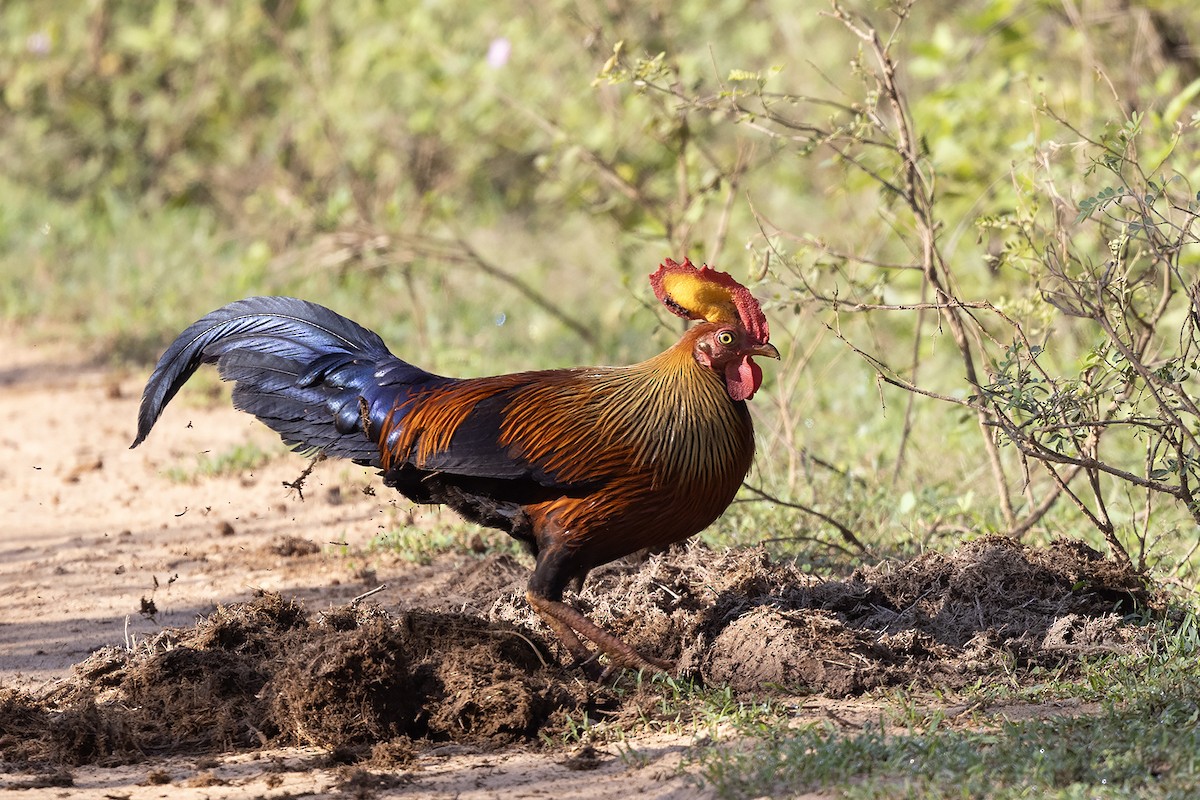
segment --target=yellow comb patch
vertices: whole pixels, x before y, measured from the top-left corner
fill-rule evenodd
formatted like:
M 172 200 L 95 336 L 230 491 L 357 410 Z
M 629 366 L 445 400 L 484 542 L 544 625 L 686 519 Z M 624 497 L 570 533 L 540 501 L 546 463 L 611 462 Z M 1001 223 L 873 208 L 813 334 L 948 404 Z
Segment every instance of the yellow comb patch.
M 726 273 L 711 269 L 707 265 L 697 268 L 687 259 L 681 264 L 667 258 L 649 278 L 656 296 L 671 312 L 685 318 L 705 320 L 709 322 L 740 325 L 756 342 L 765 343 L 769 340 L 769 330 L 766 318 L 758 302 L 748 290 Z
M 664 275 L 662 283 L 664 289 L 671 300 L 697 317 L 708 321 L 733 324 L 739 322 L 738 310 L 727 287 L 717 284 L 710 280 L 702 279 L 698 271 L 693 271 L 686 273 L 673 273 Z

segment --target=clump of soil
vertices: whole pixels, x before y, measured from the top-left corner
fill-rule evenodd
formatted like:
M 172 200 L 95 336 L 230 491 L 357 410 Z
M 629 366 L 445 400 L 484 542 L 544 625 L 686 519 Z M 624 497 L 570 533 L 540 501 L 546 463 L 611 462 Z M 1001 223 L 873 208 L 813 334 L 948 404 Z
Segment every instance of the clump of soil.
M 276 555 L 287 557 L 302 557 L 316 554 L 320 552 L 321 548 L 318 544 L 302 537 L 291 535 L 285 535 L 278 538 L 268 546 L 268 550 Z
M 968 543 L 952 554 L 928 553 L 909 561 L 862 567 L 845 580 L 822 580 L 806 575 L 794 565 L 772 563 L 763 549 L 749 549 L 716 553 L 693 543 L 651 558 L 637 568 L 619 564 L 597 571 L 575 605 L 642 651 L 675 662 L 679 670 L 712 685 L 728 685 L 739 691 L 760 691 L 774 687 L 840 697 L 891 685 L 957 687 L 998 671 L 1057 665 L 1081 655 L 1124 649 L 1142 637 L 1122 616 L 1150 600 L 1141 577 L 1079 542 L 1059 541 L 1045 549 L 1030 549 L 1009 538 L 991 537 Z M 490 616 L 541 630 L 519 596 L 514 593 L 492 605 Z
M 619 711 L 617 694 L 589 684 L 555 660 L 545 630 L 523 600 L 527 569 L 508 556 L 472 562 L 452 576 L 447 606 L 478 609 L 479 613 L 421 610 L 396 611 L 355 603 L 317 614 L 274 593 L 221 609 L 187 629 L 168 631 L 132 650 L 107 647 L 77 666 L 74 678 L 41 695 L 0 689 L 0 756 L 9 761 L 61 765 L 131 761 L 151 753 L 212 751 L 295 744 L 325 746 L 346 763 L 408 759 L 410 740 L 500 744 L 534 739 L 588 713 Z M 844 580 L 819 580 L 786 563 L 773 563 L 761 548 L 717 553 L 694 543 L 634 564 L 616 564 L 596 571 L 582 595 L 567 600 L 645 653 L 675 661 L 679 672 L 742 692 L 782 691 L 846 696 L 889 685 L 959 687 L 986 675 L 1077 663 L 1082 656 L 1136 645 L 1142 634 L 1121 616 L 1150 599 L 1140 577 L 1079 543 L 1061 542 L 1039 551 L 1004 538 L 985 538 L 950 554 L 928 553 L 910 561 L 863 567 Z
M 311 744 L 370 758 L 372 745 L 402 737 L 478 743 L 501 743 L 532 738 L 559 713 L 586 713 L 589 694 L 557 667 L 546 668 L 546 645 L 535 635 L 476 617 L 423 611 L 388 613 L 374 606 L 347 606 L 312 617 L 300 604 L 266 592 L 252 602 L 221 608 L 192 628 L 165 633 L 133 650 L 105 647 L 77 666 L 74 678 L 42 696 L 0 689 L 0 753 L 6 761 L 69 764 L 130 762 L 152 753 L 197 752 L 250 748 L 269 744 Z

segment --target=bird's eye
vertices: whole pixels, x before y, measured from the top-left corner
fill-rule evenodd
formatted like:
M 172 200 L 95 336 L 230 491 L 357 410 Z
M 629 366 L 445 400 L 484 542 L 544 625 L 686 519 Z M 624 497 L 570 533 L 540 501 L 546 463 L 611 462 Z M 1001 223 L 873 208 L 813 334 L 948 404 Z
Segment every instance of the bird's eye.
M 729 346 L 733 344 L 735 340 L 735 335 L 730 331 L 726 330 L 718 333 L 716 339 L 718 343 L 724 346 Z

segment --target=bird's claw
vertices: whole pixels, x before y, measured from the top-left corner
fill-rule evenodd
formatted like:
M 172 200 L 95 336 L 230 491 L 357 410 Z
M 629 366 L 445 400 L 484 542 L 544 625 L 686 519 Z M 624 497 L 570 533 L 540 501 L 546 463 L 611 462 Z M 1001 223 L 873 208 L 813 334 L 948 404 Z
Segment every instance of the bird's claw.
M 577 658 L 571 667 L 580 669 L 588 679 L 594 682 L 603 682 L 607 677 L 612 668 L 600 663 L 598 659 L 600 653 L 593 653 L 584 658 Z
M 596 652 L 582 658 L 577 658 L 571 666 L 580 669 L 589 680 L 599 683 L 605 683 L 612 677 L 625 669 L 670 674 L 674 670 L 674 665 L 662 660 L 637 654 L 635 658 L 623 657 L 615 657 L 610 654 L 608 664 L 602 664 L 599 660 L 600 653 Z

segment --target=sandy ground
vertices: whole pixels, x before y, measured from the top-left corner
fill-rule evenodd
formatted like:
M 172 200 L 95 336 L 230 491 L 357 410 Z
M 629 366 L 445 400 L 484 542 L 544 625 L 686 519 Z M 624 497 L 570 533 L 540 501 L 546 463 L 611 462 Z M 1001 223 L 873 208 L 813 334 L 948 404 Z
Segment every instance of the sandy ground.
M 88 365 L 69 352 L 26 346 L 0 335 L 0 605 L 0 687 L 42 688 L 70 674 L 73 665 L 101 646 L 133 644 L 168 627 L 190 625 L 220 605 L 249 600 L 258 588 L 301 598 L 311 610 L 342 603 L 382 583 L 389 587 L 374 598 L 386 607 L 434 597 L 469 604 L 470 598 L 446 598 L 453 590 L 438 578 L 454 566 L 452 558 L 421 567 L 368 547 L 372 537 L 394 517 L 414 513 L 404 501 L 396 500 L 365 470 L 337 462 L 320 464 L 306 484 L 304 500 L 282 483 L 296 479 L 306 462 L 285 453 L 251 474 L 182 481 L 169 477 L 169 469 L 194 470 L 200 453 L 227 453 L 237 444 L 252 440 L 272 453 L 280 449 L 276 437 L 249 418 L 188 389 L 171 405 L 145 445 L 130 451 L 144 374 L 119 375 Z M 133 766 L 71 768 L 69 787 L 43 777 L 0 771 L 0 796 L 126 798 L 320 797 L 325 796 L 504 798 L 704 797 L 681 765 L 690 737 L 660 735 L 600 750 L 598 764 L 585 773 L 571 768 L 568 753 L 516 747 L 493 753 L 460 746 L 433 747 L 387 781 L 357 785 L 348 767 L 331 766 L 320 751 L 299 748 L 215 757 L 151 759 Z M 275 551 L 288 534 L 320 544 L 321 552 L 298 559 Z M 418 522 L 436 523 L 436 512 L 417 510 Z M 368 485 L 381 490 L 377 497 L 363 493 Z

